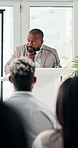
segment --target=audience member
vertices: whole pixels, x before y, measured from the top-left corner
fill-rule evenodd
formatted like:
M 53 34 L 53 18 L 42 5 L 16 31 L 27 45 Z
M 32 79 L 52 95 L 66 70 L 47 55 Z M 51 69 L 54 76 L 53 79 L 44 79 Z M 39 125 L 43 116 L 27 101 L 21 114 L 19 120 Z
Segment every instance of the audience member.
M 24 128 L 24 126 L 21 118 L 20 118 L 18 113 L 10 107 L 4 103 L 1 103 L 0 101 L 0 148 L 28 148 L 28 145 L 26 135 Z
M 56 50 L 56 49 L 49 47 L 45 45 L 43 45 L 44 39 L 43 41 L 44 36 L 43 32 L 39 29 L 34 29 L 30 30 L 27 36 L 27 43 L 24 45 L 17 47 L 16 48 L 14 51 L 14 53 L 10 59 L 6 64 L 4 68 L 5 69 L 5 73 L 8 74 L 10 72 L 10 68 L 9 70 L 11 62 L 16 58 L 20 57 L 24 57 L 22 56 L 26 57 L 26 56 L 34 61 L 35 61 L 36 68 L 37 67 L 41 67 L 45 68 L 49 67 L 47 68 L 61 67 L 60 64 L 60 62 L 57 51 Z
M 59 122 L 61 126 L 61 129 L 49 130 L 45 131 L 38 135 L 38 136 L 34 142 L 32 148 L 71 148 L 78 147 L 78 77 L 72 77 L 74 78 L 69 78 L 63 82 L 64 83 L 60 86 L 57 99 L 56 110 L 57 117 Z
M 34 84 L 36 81 L 36 77 L 34 76 L 35 72 L 35 67 L 34 62 L 30 59 L 26 57 L 21 57 L 23 58 L 17 58 L 11 63 L 10 68 L 10 74 L 9 79 L 11 83 L 12 81 L 15 90 L 14 94 L 7 100 L 7 102 L 10 106 L 14 106 L 14 107 L 18 108 L 19 112 L 21 113 L 23 117 L 26 121 L 28 126 L 27 130 L 28 136 L 29 141 L 32 143 L 32 142 L 40 132 L 45 131 L 43 130 L 54 128 L 54 120 L 55 120 L 51 110 L 46 106 L 40 102 L 40 101 L 35 98 L 31 92 Z

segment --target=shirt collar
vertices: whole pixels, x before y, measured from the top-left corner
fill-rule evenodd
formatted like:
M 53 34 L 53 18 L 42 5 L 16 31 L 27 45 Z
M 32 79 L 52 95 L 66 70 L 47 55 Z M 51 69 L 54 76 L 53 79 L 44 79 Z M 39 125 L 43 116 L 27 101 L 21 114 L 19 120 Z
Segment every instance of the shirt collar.
M 25 94 L 26 94 L 29 95 L 27 94 L 32 95 L 32 92 L 28 91 L 14 91 L 12 95 Z

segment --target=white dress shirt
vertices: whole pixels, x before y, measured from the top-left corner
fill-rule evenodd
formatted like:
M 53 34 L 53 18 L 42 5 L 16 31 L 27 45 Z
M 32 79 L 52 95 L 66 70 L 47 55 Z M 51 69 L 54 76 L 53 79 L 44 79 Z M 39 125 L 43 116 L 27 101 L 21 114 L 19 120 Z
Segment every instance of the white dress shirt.
M 25 91 L 18 91 L 14 93 L 7 101 L 7 103 L 11 106 L 13 106 L 17 108 L 22 115 L 24 119 L 25 119 L 29 126 L 27 127 L 26 128 L 26 129 L 28 133 L 28 137 L 33 140 L 34 140 L 39 133 L 47 129 L 55 128 L 54 127 L 55 118 L 51 110 L 45 105 L 34 97 L 31 92 Z

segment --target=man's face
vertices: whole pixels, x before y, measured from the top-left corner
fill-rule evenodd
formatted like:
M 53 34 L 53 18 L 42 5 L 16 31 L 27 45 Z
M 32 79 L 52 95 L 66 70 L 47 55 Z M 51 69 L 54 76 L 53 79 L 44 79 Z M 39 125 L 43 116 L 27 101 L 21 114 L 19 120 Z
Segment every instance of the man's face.
M 27 39 L 27 46 L 30 46 L 35 48 L 39 47 L 40 49 L 43 43 L 43 39 L 42 41 L 39 34 L 28 34 Z M 29 49 L 32 50 L 32 48 Z

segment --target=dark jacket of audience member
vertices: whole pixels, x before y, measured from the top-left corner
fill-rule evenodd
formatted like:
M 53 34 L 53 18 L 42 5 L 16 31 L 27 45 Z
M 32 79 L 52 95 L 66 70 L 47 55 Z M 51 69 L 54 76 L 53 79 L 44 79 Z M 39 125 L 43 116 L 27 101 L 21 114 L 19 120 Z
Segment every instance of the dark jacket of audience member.
M 24 130 L 24 128 L 22 120 L 19 116 L 17 112 L 7 105 L 3 103 L 0 102 L 0 148 L 28 148 L 27 140 L 25 139 L 27 139 L 26 134 Z

